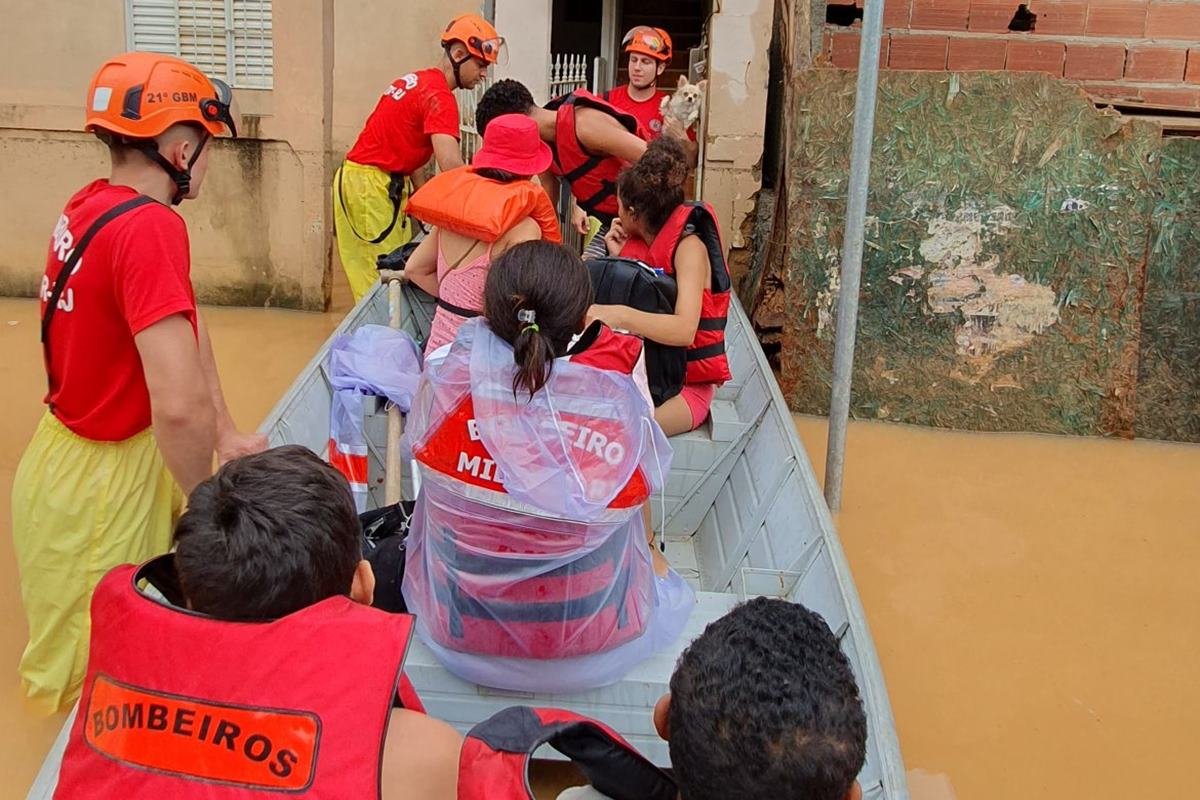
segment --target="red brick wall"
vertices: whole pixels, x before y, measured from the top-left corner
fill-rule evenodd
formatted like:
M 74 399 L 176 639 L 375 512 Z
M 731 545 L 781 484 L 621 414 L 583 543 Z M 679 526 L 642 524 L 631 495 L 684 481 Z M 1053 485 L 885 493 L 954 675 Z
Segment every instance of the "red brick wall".
M 1026 0 L 1027 9 L 1037 16 L 1032 32 L 1011 32 L 1008 27 L 1021 3 L 1008 0 L 883 0 L 885 32 L 880 61 L 888 69 L 1041 71 L 1082 84 L 1093 96 L 1175 106 L 1200 107 L 1200 0 Z M 822 65 L 843 68 L 857 67 L 861 21 L 850 26 L 826 25 Z M 855 4 L 861 9 L 865 0 L 828 0 L 829 6 Z

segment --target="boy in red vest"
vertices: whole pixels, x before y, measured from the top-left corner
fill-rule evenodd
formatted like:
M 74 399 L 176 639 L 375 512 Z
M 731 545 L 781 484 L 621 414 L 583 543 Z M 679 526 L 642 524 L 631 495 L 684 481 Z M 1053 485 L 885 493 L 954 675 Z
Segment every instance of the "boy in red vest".
M 366 607 L 374 592 L 374 575 L 362 556 L 360 523 L 345 478 L 303 447 L 287 446 L 232 461 L 194 490 L 176 531 L 177 551 L 138 568 L 130 565 L 109 572 L 95 592 L 91 657 L 79 710 L 63 758 L 55 797 L 204 797 L 215 783 L 236 787 L 247 800 L 289 792 L 295 796 L 404 798 L 525 797 L 487 793 L 488 777 L 525 788 L 523 759 L 514 766 L 460 760 L 464 739 L 448 725 L 427 717 L 401 670 L 413 619 Z M 667 694 L 654 709 L 655 725 L 669 745 L 680 800 L 808 798 L 812 800 L 861 800 L 857 777 L 865 759 L 866 719 L 849 663 L 822 617 L 796 604 L 758 597 L 710 624 L 680 657 Z M 631 762 L 606 759 L 609 783 L 620 783 Z
M 413 618 L 370 608 L 375 583 L 370 564 L 362 558 L 362 531 L 346 478 L 307 449 L 289 445 L 232 461 L 195 489 L 176 529 L 176 552 L 139 567 L 121 566 L 102 579 L 93 601 L 92 650 L 78 715 L 65 752 L 56 797 L 209 797 L 213 783 L 238 787 L 237 797 L 272 797 L 281 792 L 317 797 L 370 797 L 445 800 L 456 798 L 461 736 L 448 725 L 426 715 L 402 670 Z

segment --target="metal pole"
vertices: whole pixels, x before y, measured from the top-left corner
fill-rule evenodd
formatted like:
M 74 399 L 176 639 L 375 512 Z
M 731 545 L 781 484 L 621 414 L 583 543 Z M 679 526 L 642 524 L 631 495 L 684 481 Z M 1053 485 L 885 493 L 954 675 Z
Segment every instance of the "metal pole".
M 385 505 L 392 505 L 401 501 L 402 470 L 399 445 L 403 430 L 403 420 L 399 408 L 393 404 L 388 409 L 386 453 L 385 458 Z M 401 281 L 397 279 L 398 274 L 389 271 L 386 276 L 382 276 L 387 288 L 389 316 L 389 326 L 398 331 L 401 327 L 401 306 L 402 286 Z
M 866 0 L 860 50 L 846 219 L 844 234 L 834 356 L 824 492 L 830 511 L 840 511 L 844 465 L 846 430 L 848 423 L 866 214 L 878 79 L 884 0 Z

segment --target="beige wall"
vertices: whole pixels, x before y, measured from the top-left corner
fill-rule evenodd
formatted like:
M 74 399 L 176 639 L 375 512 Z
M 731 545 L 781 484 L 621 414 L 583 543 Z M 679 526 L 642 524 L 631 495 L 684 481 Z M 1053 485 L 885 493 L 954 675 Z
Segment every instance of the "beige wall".
M 330 270 L 332 246 L 328 191 L 333 168 L 347 150 L 384 89 L 398 75 L 436 63 L 440 55 L 437 36 L 456 13 L 479 9 L 479 3 L 448 4 L 434 0 L 336 3 L 332 0 L 276 0 L 274 7 L 274 89 L 236 91 L 243 139 L 218 143 L 201 197 L 180 207 L 191 232 L 194 284 L 205 301 L 318 309 L 327 305 L 332 281 L 345 280 Z M 0 205 L 0 294 L 33 294 L 40 280 L 48 237 L 64 202 L 77 188 L 108 171 L 105 150 L 90 136 L 82 133 L 83 101 L 89 79 L 103 59 L 126 49 L 124 0 L 57 0 L 54 14 L 33 14 L 29 0 L 0 0 L 0 76 L 0 182 L 8 189 Z
M 730 246 L 735 249 L 745 246 L 742 224 L 754 211 L 756 194 L 761 186 L 761 177 L 757 168 L 762 156 L 768 80 L 768 57 L 774 10 L 774 0 L 722 0 L 711 20 L 709 32 L 709 83 L 703 195 L 715 208 Z
M 191 234 L 193 282 L 201 299 L 216 302 L 279 305 L 312 309 L 325 308 L 328 295 L 328 202 L 330 130 L 333 0 L 289 0 L 278 4 L 274 19 L 275 75 L 273 91 L 237 91 L 243 140 L 217 142 L 201 197 L 180 207 Z M 126 49 L 123 0 L 60 0 L 53 14 L 33 14 L 24 0 L 0 0 L 0 73 L 6 77 L 0 87 L 0 183 L 7 189 L 0 203 L 0 294 L 34 294 L 44 267 L 48 237 L 63 204 L 76 189 L 107 172 L 107 152 L 93 137 L 82 133 L 84 95 L 92 73 L 105 58 Z
M 237 92 L 244 139 L 215 143 L 210 170 L 199 198 L 180 206 L 191 232 L 193 281 L 202 300 L 324 309 L 329 292 L 328 265 L 329 108 L 331 103 L 332 0 L 289 0 L 275 4 L 275 90 Z M 0 88 L 0 180 L 6 188 L 0 209 L 0 294 L 34 294 L 45 263 L 48 237 L 66 199 L 83 184 L 107 174 L 107 151 L 83 131 L 83 99 L 92 73 L 105 57 L 125 50 L 125 4 L 120 0 L 62 0 L 51 14 L 23 0 L 0 0 L 0 73 L 6 77 Z
M 436 0 L 400 0 L 396 2 L 382 2 L 378 0 L 349 2 L 336 3 L 334 28 L 335 56 L 333 76 L 333 153 L 339 160 L 352 144 L 369 114 L 384 91 L 394 79 L 409 72 L 436 64 L 442 55 L 439 38 L 450 19 L 459 13 L 479 10 L 477 2 L 440 2 Z
M 536 103 L 544 103 L 549 101 L 549 79 L 551 28 L 553 0 L 496 0 L 496 26 L 500 34 L 505 37 L 509 55 L 509 62 L 506 66 L 497 68 L 496 73 L 499 78 L 514 78 L 527 85 Z

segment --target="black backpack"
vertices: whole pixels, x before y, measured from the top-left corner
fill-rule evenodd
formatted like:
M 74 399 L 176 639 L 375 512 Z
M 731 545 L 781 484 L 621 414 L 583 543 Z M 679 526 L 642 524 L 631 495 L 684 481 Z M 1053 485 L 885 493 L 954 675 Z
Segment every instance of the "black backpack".
M 673 313 L 676 299 L 676 283 L 674 278 L 654 269 L 643 262 L 633 259 L 617 257 L 607 257 L 585 261 L 590 274 L 595 295 L 594 303 L 606 305 L 624 305 L 649 313 Z M 687 362 L 687 348 L 663 345 L 646 339 L 644 344 L 650 392 L 656 407 L 678 394 L 683 386 Z
M 392 613 L 406 613 L 406 607 L 401 590 L 406 560 L 406 545 L 415 503 L 410 501 L 402 502 L 361 513 L 359 519 L 363 535 L 362 545 L 364 558 L 371 564 L 376 581 L 373 606 Z

